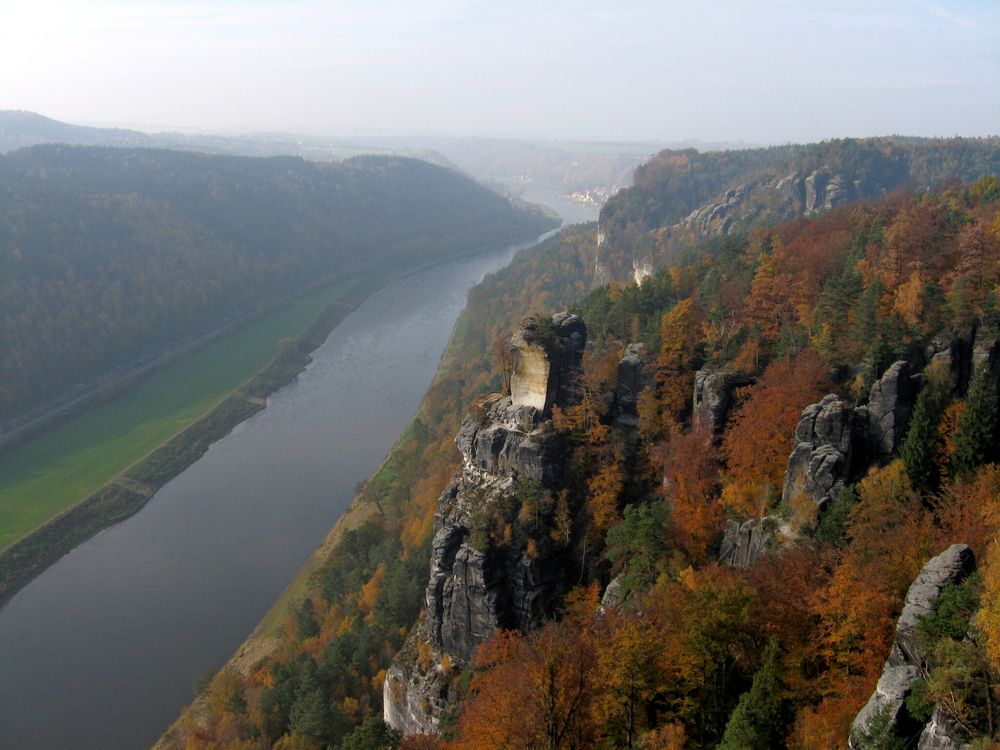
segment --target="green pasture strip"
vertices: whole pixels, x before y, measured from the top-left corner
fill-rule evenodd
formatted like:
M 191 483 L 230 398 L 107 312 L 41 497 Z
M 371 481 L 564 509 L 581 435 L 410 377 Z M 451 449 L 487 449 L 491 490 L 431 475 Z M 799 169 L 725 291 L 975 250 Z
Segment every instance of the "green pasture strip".
M 6 452 L 0 459 L 0 550 L 11 544 L 97 490 L 167 440 L 188 427 L 273 359 L 281 339 L 298 335 L 333 302 L 356 304 L 370 288 L 370 278 L 355 277 L 326 287 L 260 317 L 238 330 L 155 372 L 125 394 L 94 407 L 26 445 Z

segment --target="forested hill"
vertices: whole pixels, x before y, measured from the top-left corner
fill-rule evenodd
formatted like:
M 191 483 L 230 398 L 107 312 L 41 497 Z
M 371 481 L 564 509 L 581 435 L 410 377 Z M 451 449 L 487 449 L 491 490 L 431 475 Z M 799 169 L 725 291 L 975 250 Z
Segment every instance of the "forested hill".
M 949 181 L 967 182 L 1000 171 L 1000 137 L 936 139 L 891 137 L 835 140 L 814 144 L 700 153 L 692 149 L 662 151 L 637 170 L 633 187 L 619 192 L 603 208 L 599 222 L 601 243 L 595 282 L 630 280 L 675 261 L 707 237 L 739 233 L 753 227 L 820 213 L 858 199 L 879 197 L 899 188 L 922 191 Z
M 148 136 L 138 131 L 121 129 L 102 128 L 74 125 L 58 121 L 32 112 L 16 110 L 0 110 L 0 153 L 40 143 L 50 143 L 54 142 L 82 144 L 106 145 L 113 139 L 117 145 L 147 145 Z
M 554 226 L 554 220 L 520 207 L 459 174 L 414 159 L 368 156 L 325 165 L 292 158 L 254 159 L 169 151 L 38 145 L 0 158 L 0 418 L 15 415 L 111 368 L 126 366 L 170 343 L 181 341 L 335 275 L 402 269 L 532 236 Z

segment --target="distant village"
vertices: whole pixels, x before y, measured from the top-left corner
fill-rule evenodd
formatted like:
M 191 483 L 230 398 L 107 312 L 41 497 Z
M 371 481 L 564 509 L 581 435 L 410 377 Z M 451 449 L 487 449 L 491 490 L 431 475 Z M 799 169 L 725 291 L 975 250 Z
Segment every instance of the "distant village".
M 611 188 L 596 188 L 572 192 L 569 197 L 572 201 L 583 204 L 590 205 L 600 208 L 611 196 L 619 190 L 618 186 Z

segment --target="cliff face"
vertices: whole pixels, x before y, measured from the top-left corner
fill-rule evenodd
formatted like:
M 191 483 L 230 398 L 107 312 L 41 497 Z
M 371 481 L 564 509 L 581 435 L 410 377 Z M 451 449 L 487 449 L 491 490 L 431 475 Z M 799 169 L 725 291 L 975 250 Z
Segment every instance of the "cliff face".
M 554 608 L 566 586 L 562 569 L 550 550 L 517 543 L 497 543 L 495 529 L 511 521 L 525 497 L 557 486 L 564 473 L 558 437 L 549 420 L 552 406 L 572 401 L 572 381 L 580 363 L 586 340 L 586 327 L 577 316 L 562 313 L 549 320 L 526 320 L 511 338 L 513 361 L 510 395 L 493 394 L 476 403 L 465 418 L 456 440 L 464 464 L 438 501 L 424 613 L 387 673 L 383 696 L 385 723 L 405 733 L 435 733 L 452 697 L 452 678 L 497 628 L 531 630 Z
M 898 620 L 895 639 L 875 691 L 853 722 L 849 747 L 854 750 L 865 746 L 859 738 L 867 729 L 877 715 L 886 714 L 889 722 L 888 730 L 892 737 L 911 739 L 920 736 L 916 746 L 920 750 L 932 750 L 963 747 L 965 742 L 940 709 L 936 708 L 930 721 L 925 724 L 911 715 L 906 705 L 906 699 L 916 682 L 927 674 L 927 656 L 922 649 L 916 632 L 921 618 L 933 612 L 937 599 L 946 586 L 962 582 L 975 568 L 975 558 L 971 548 L 964 544 L 954 544 L 937 556 L 928 561 L 908 591 L 903 610 Z
M 809 145 L 727 152 L 662 152 L 637 171 L 634 186 L 611 197 L 600 214 L 598 233 L 599 253 L 595 268 L 594 284 L 637 280 L 677 258 L 679 253 L 703 240 L 792 219 L 815 216 L 855 200 L 877 198 L 907 184 L 924 190 L 949 177 L 968 181 L 997 170 L 997 151 L 993 139 L 940 141 L 932 139 L 877 139 L 844 139 Z M 953 154 L 963 152 L 970 158 L 957 164 Z M 953 148 L 952 157 L 941 158 Z

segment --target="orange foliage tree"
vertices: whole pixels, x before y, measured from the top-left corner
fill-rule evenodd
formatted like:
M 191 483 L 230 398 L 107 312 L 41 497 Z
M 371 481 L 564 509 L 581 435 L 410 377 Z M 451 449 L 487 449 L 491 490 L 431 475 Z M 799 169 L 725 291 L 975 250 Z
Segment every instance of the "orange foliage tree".
M 489 641 L 481 646 L 474 661 L 477 672 L 470 685 L 470 695 L 461 718 L 461 737 L 453 746 L 457 749 L 493 750 L 546 748 L 550 750 L 591 746 L 596 730 L 588 711 L 593 692 L 594 653 L 585 631 L 567 619 L 546 626 L 526 636 L 510 631 L 500 631 Z
M 759 515 L 768 499 L 780 487 L 792 446 L 794 432 L 804 408 L 819 399 L 831 386 L 827 370 L 818 354 L 813 349 L 805 349 L 793 357 L 778 360 L 769 365 L 755 384 L 745 389 L 743 400 L 734 410 L 722 447 L 722 452 L 731 481 L 723 493 L 723 499 L 728 506 L 747 516 Z
M 699 354 L 701 327 L 701 313 L 690 298 L 679 302 L 662 317 L 660 333 L 661 346 L 656 363 L 657 367 L 656 381 L 660 415 L 666 425 L 676 424 L 682 421 L 690 405 L 696 365 Z

